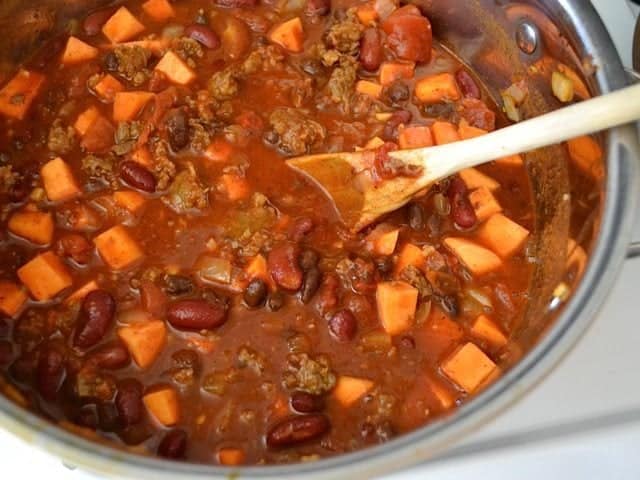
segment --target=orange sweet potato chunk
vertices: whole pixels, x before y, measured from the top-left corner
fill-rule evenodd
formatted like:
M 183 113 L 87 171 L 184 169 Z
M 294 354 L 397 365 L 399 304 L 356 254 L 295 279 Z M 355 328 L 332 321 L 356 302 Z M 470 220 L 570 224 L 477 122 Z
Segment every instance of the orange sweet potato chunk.
M 302 51 L 304 47 L 304 32 L 302 23 L 299 17 L 295 17 L 282 23 L 278 24 L 269 32 L 268 37 L 272 42 L 293 53 L 298 53 Z
M 356 83 L 356 91 L 361 94 L 370 96 L 375 99 L 379 99 L 381 97 L 383 88 L 380 84 L 373 82 L 365 80 L 361 80 Z
M 149 368 L 155 361 L 162 351 L 166 343 L 167 332 L 166 327 L 164 322 L 159 320 L 150 320 L 122 327 L 117 330 L 118 337 L 124 342 L 136 364 L 143 369 Z
M 443 363 L 441 368 L 445 375 L 466 392 L 473 393 L 491 374 L 496 369 L 496 364 L 480 349 L 475 344 L 468 342 L 457 350 Z
M 380 84 L 383 86 L 388 86 L 397 80 L 401 80 L 403 79 L 408 80 L 413 78 L 415 69 L 415 64 L 406 62 L 383 62 L 379 70 L 379 74 Z
M 54 229 L 54 223 L 52 215 L 48 212 L 32 211 L 20 211 L 13 214 L 8 222 L 8 229 L 13 234 L 26 239 L 33 243 L 40 245 L 46 245 L 50 244 L 53 237 Z
M 175 11 L 173 7 L 168 0 L 148 0 L 142 4 L 142 8 L 147 15 L 153 19 L 158 22 L 162 22 L 166 21 L 175 16 Z
M 64 303 L 68 305 L 72 304 L 76 302 L 82 301 L 87 294 L 98 289 L 99 286 L 96 280 L 91 280 L 76 290 L 72 293 L 65 299 Z
M 197 77 L 193 71 L 178 55 L 171 51 L 168 51 L 156 66 L 155 70 L 162 73 L 171 81 L 180 85 L 187 85 Z
M 454 75 L 450 73 L 443 73 L 435 75 L 427 76 L 417 81 L 415 87 L 415 97 L 422 103 L 430 104 L 445 101 L 455 101 L 459 99 L 460 95 Z
M 146 201 L 145 197 L 141 194 L 133 191 L 124 190 L 120 191 L 114 192 L 113 197 L 116 203 L 120 206 L 126 209 L 130 212 L 135 214 L 142 208 Z
M 46 78 L 42 74 L 21 69 L 0 91 L 0 113 L 10 118 L 22 120 L 25 116 L 34 99 L 39 93 Z
M 64 202 L 80 195 L 82 192 L 77 184 L 70 167 L 59 157 L 46 163 L 41 169 L 41 175 L 43 182 L 45 191 L 49 200 L 56 202 Z
M 77 117 L 74 127 L 80 136 L 85 136 L 91 127 L 96 121 L 101 114 L 95 106 L 90 106 Z
M 217 452 L 218 460 L 220 464 L 230 466 L 235 466 L 242 465 L 245 461 L 246 455 L 243 449 L 235 448 L 228 448 L 222 448 Z
M 400 129 L 398 141 L 401 149 L 428 147 L 432 146 L 434 142 L 431 130 L 428 126 L 416 125 Z
M 412 266 L 422 271 L 426 271 L 426 257 L 424 251 L 419 247 L 410 243 L 406 243 L 401 249 L 394 268 L 395 275 L 400 275 L 405 268 Z
M 378 14 L 374 6 L 372 1 L 367 3 L 361 4 L 356 7 L 356 15 L 358 19 L 363 25 L 368 26 L 374 23 L 378 18 Z
M 4 280 L 0 280 L 0 312 L 10 317 L 15 317 L 21 310 L 28 298 L 26 291 L 21 287 L 10 281 Z
M 600 146 L 596 140 L 590 136 L 581 136 L 568 141 L 567 145 L 570 157 L 576 167 L 581 170 L 584 174 L 588 175 L 596 179 L 600 179 L 604 174 L 603 154 Z
M 114 77 L 108 73 L 95 85 L 94 90 L 104 101 L 109 102 L 113 102 L 117 93 L 124 91 L 124 85 Z
M 123 6 L 116 11 L 103 26 L 102 31 L 107 38 L 113 43 L 120 43 L 131 39 L 142 33 L 145 29 L 144 25 L 125 7 Z
M 502 260 L 492 251 L 479 245 L 471 240 L 464 238 L 448 237 L 443 242 L 446 247 L 453 252 L 462 264 L 475 276 L 481 276 L 496 270 L 502 266 Z
M 435 143 L 438 145 L 442 145 L 455 142 L 460 141 L 460 137 L 457 128 L 452 123 L 443 121 L 435 121 L 431 127 Z
M 485 341 L 492 346 L 498 348 L 506 345 L 507 339 L 505 335 L 499 327 L 486 315 L 483 314 L 478 316 L 472 325 L 471 330 L 472 335 L 480 339 Z
M 368 379 L 342 375 L 338 378 L 334 389 L 332 393 L 334 398 L 344 407 L 349 407 L 355 403 L 372 389 L 374 385 L 374 382 Z
M 519 251 L 523 246 L 529 235 L 529 231 L 504 215 L 500 213 L 495 213 L 478 229 L 476 238 L 503 259 L 508 259 Z
M 150 100 L 154 97 L 154 93 L 138 91 L 140 92 L 116 92 L 113 107 L 113 120 L 116 122 L 130 121 L 135 119 L 140 112 Z
M 63 53 L 61 61 L 62 65 L 72 65 L 77 64 L 91 60 L 97 57 L 99 52 L 98 49 L 86 43 L 74 36 L 70 36 L 67 42 L 66 47 Z
M 59 257 L 55 255 L 52 251 L 48 251 L 37 256 L 20 268 L 17 272 L 19 278 L 25 285 L 36 300 L 41 301 L 45 301 L 52 298 L 60 292 L 72 285 L 72 279 L 66 267 Z
M 165 426 L 174 426 L 180 419 L 180 407 L 178 395 L 174 388 L 167 386 L 144 395 L 143 401 L 149 413 L 159 422 Z
M 460 123 L 458 127 L 458 133 L 461 139 L 464 140 L 475 138 L 484 135 L 488 133 L 486 130 L 472 126 L 467 121 L 463 119 Z
M 367 249 L 377 255 L 391 255 L 395 250 L 399 235 L 399 229 L 386 224 L 381 224 L 377 226 L 367 235 L 366 240 Z
M 125 227 L 118 225 L 106 231 L 94 238 L 94 242 L 100 255 L 107 265 L 114 270 L 120 270 L 125 269 L 139 261 L 143 257 L 143 253 L 137 243 L 129 234 Z
M 502 211 L 502 207 L 488 188 L 482 186 L 471 192 L 468 197 L 471 204 L 475 211 L 478 222 L 483 222 L 494 214 Z
M 376 300 L 378 316 L 385 331 L 391 335 L 397 335 L 411 328 L 413 324 L 417 306 L 418 294 L 418 290 L 408 283 L 399 281 L 393 281 L 389 282 L 382 282 L 377 285 L 376 296 Z
M 475 168 L 467 168 L 459 172 L 459 175 L 469 190 L 473 190 L 482 187 L 486 188 L 492 192 L 500 188 L 500 185 L 497 181 L 481 172 Z

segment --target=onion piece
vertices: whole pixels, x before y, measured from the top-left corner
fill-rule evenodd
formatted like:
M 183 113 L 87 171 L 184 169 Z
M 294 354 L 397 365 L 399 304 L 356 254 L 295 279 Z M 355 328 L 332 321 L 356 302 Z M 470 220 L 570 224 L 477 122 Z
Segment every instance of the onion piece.
M 225 284 L 229 284 L 231 280 L 232 263 L 227 259 L 206 255 L 202 255 L 197 261 L 194 267 L 200 278 L 204 281 L 215 282 Z
M 398 0 L 374 0 L 374 8 L 381 20 L 385 20 L 390 14 L 398 8 L 399 4 Z
M 551 83 L 553 93 L 556 98 L 563 103 L 567 103 L 572 101 L 575 93 L 573 81 L 566 75 L 558 71 L 554 71 L 552 74 Z

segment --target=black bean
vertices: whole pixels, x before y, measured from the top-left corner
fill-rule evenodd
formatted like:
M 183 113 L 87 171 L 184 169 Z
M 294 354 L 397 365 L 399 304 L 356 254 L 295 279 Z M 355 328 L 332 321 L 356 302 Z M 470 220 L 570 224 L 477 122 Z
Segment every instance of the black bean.
M 277 291 L 270 294 L 267 300 L 267 307 L 272 311 L 277 311 L 281 309 L 284 305 L 285 300 L 284 296 L 281 292 Z
M 322 273 L 317 267 L 313 267 L 305 272 L 301 288 L 300 294 L 300 298 L 303 303 L 308 303 L 313 297 L 317 291 L 320 286 L 322 278 Z
M 185 456 L 187 444 L 187 435 L 185 431 L 181 430 L 172 430 L 165 435 L 158 447 L 158 455 L 165 458 L 174 459 L 181 459 Z
M 266 283 L 262 279 L 255 278 L 250 282 L 245 290 L 243 297 L 244 301 L 249 307 L 254 308 L 261 306 L 264 304 L 268 291 Z
M 115 53 L 111 50 L 110 52 L 106 54 L 103 60 L 103 62 L 105 70 L 114 72 L 118 70 L 119 66 L 119 62 L 117 57 Z
M 395 105 L 407 101 L 410 97 L 410 91 L 407 85 L 403 82 L 398 80 L 391 84 L 386 90 L 386 97 Z
M 412 229 L 416 231 L 423 231 L 426 225 L 425 213 L 423 207 L 417 203 L 413 202 L 408 205 L 407 210 L 408 223 Z
M 169 113 L 166 123 L 166 127 L 168 134 L 170 146 L 174 152 L 180 151 L 181 150 L 188 145 L 189 141 L 188 120 L 185 112 L 181 109 L 176 109 Z

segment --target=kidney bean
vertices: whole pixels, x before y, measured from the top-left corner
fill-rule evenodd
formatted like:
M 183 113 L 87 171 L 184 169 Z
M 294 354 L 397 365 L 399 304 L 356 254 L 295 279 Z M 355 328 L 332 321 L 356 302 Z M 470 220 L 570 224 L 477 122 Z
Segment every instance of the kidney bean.
M 457 83 L 464 97 L 471 98 L 480 99 L 481 95 L 480 90 L 477 84 L 471 75 L 464 69 L 461 69 L 456 72 L 455 77 Z
M 209 49 L 217 49 L 221 43 L 217 34 L 206 25 L 198 24 L 193 24 L 185 28 L 184 35 L 198 42 Z
M 268 432 L 266 440 L 267 445 L 272 448 L 292 446 L 320 437 L 330 429 L 330 423 L 327 417 L 321 414 L 310 414 L 308 415 L 290 417 L 273 426 Z
M 130 356 L 126 347 L 119 342 L 116 341 L 102 346 L 90 354 L 87 359 L 87 364 L 95 366 L 103 369 L 114 370 L 122 368 L 128 365 L 130 361 Z
M 243 297 L 244 301 L 249 307 L 254 308 L 258 307 L 264 304 L 268 291 L 266 283 L 262 279 L 255 278 L 250 282 L 245 290 Z
M 74 339 L 74 346 L 78 348 L 86 349 L 93 346 L 101 340 L 107 332 L 113 321 L 117 304 L 111 294 L 103 290 L 94 290 L 86 295 L 82 303 L 81 312 L 75 334 Z
M 166 308 L 167 298 L 164 292 L 154 283 L 149 279 L 142 279 L 139 286 L 140 298 L 142 308 L 151 314 L 158 317 L 163 316 Z
M 226 309 L 222 304 L 209 302 L 202 300 L 183 300 L 170 305 L 167 310 L 167 319 L 172 326 L 179 329 L 194 330 L 212 329 L 221 325 L 226 321 Z
M 267 260 L 268 267 L 271 274 L 276 283 L 281 287 L 285 289 L 294 291 L 299 289 L 302 283 L 303 277 L 303 273 L 298 265 L 299 249 L 295 244 L 286 243 L 275 246 L 269 253 Z
M 322 273 L 318 268 L 314 266 L 305 272 L 301 289 L 300 296 L 301 301 L 306 304 L 310 301 L 318 290 L 320 286 L 322 278 Z
M 86 405 L 81 408 L 77 414 L 75 418 L 75 422 L 80 425 L 84 427 L 89 428 L 93 430 L 97 429 L 99 421 L 96 409 L 94 405 Z
M 289 231 L 289 236 L 293 242 L 298 242 L 302 240 L 305 236 L 313 230 L 314 226 L 313 220 L 308 217 L 303 217 L 297 219 L 292 226 Z
M 477 218 L 474 210 L 468 198 L 466 185 L 464 183 L 459 177 L 456 176 L 451 178 L 447 194 L 451 201 L 451 217 L 455 224 L 461 228 L 471 228 L 476 224 Z
M 56 244 L 56 251 L 59 255 L 71 258 L 72 260 L 81 265 L 87 264 L 93 255 L 93 247 L 86 238 L 82 235 L 74 233 L 70 233 L 62 236 Z
M 365 30 L 360 41 L 360 51 L 359 60 L 363 68 L 368 71 L 376 71 L 380 66 L 383 57 L 381 35 L 377 28 L 371 27 Z
M 331 8 L 331 0 L 307 0 L 305 11 L 306 16 L 322 16 L 326 15 L 330 12 Z
M 187 444 L 187 433 L 182 430 L 172 430 L 166 434 L 160 443 L 157 451 L 159 456 L 170 459 L 181 459 L 185 456 Z
M 117 383 L 117 393 L 115 399 L 115 405 L 120 422 L 125 426 L 129 426 L 140 422 L 143 418 L 144 408 L 142 402 L 142 397 L 143 387 L 141 383 L 134 379 L 125 379 Z
M 139 163 L 132 161 L 126 161 L 121 163 L 120 168 L 120 178 L 131 187 L 135 188 L 148 193 L 152 193 L 155 192 L 156 186 L 156 179 L 152 173 Z
M 292 394 L 291 399 L 291 405 L 293 409 L 300 413 L 312 413 L 320 411 L 324 408 L 324 401 L 322 397 L 305 392 L 297 391 Z
M 423 207 L 417 203 L 413 202 L 408 205 L 407 210 L 407 214 L 409 226 L 414 230 L 419 231 L 424 230 L 426 224 L 425 213 Z
M 318 255 L 316 252 L 310 249 L 306 249 L 301 253 L 299 261 L 300 266 L 305 272 L 316 266 L 319 260 Z
M 328 326 L 331 333 L 338 341 L 345 342 L 353 339 L 357 331 L 357 320 L 351 311 L 347 310 L 340 310 L 333 315 L 329 321 Z
M 85 19 L 83 23 L 83 27 L 84 33 L 88 36 L 94 36 L 100 33 L 103 26 L 110 17 L 115 13 L 117 7 L 110 7 L 108 8 L 100 9 L 88 15 Z
M 393 140 L 397 139 L 398 135 L 398 129 L 399 125 L 403 124 L 407 124 L 411 121 L 412 115 L 410 111 L 404 110 L 397 110 L 390 117 L 385 124 L 383 131 L 383 136 L 388 140 Z
M 170 146 L 174 152 L 178 152 L 187 146 L 189 142 L 189 131 L 187 115 L 183 109 L 178 108 L 168 112 L 165 124 L 167 132 Z
M 46 401 L 54 401 L 56 397 L 65 375 L 65 359 L 63 353 L 51 346 L 46 346 L 41 352 L 38 362 L 36 375 L 37 387 L 39 392 Z
M 120 416 L 116 406 L 112 403 L 98 403 L 97 408 L 98 421 L 100 429 L 105 432 L 114 432 L 121 429 L 122 425 Z
M 0 366 L 4 366 L 9 364 L 13 358 L 13 347 L 11 343 L 7 341 L 0 341 Z
M 338 294 L 340 286 L 340 282 L 336 275 L 332 273 L 330 273 L 323 276 L 323 278 L 321 286 L 314 302 L 314 306 L 321 316 L 323 316 L 337 306 L 338 302 Z

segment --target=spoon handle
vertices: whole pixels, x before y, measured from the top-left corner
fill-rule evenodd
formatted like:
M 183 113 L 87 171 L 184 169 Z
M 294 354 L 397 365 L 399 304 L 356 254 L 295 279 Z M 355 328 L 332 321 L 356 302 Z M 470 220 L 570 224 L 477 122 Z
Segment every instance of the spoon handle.
M 551 145 L 583 135 L 593 133 L 640 119 L 640 83 L 563 108 L 472 139 L 440 146 L 392 152 L 392 156 L 411 162 L 424 165 L 425 183 L 445 177 L 463 169 L 476 166 L 489 161 Z

